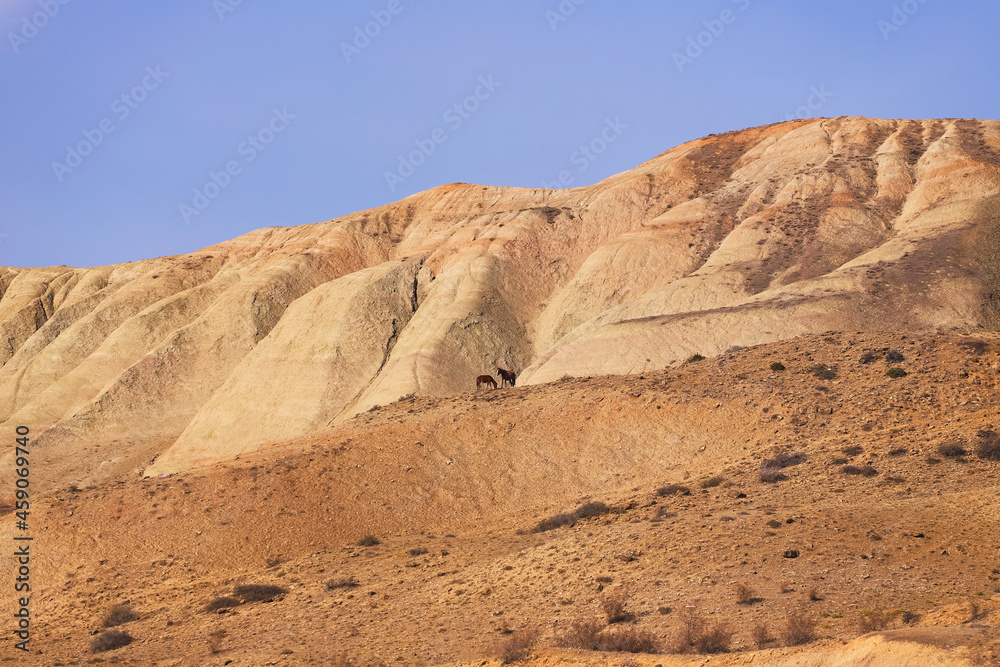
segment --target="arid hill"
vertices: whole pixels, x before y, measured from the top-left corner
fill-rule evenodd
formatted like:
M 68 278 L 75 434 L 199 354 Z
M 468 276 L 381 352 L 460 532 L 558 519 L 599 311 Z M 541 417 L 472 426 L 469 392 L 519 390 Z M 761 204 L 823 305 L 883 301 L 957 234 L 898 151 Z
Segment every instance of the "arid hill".
M 790 122 L 694 140 L 593 186 L 563 190 L 505 188 L 462 184 L 442 186 L 389 205 L 319 224 L 264 229 L 191 254 L 97 268 L 0 269 L 0 418 L 4 429 L 30 424 L 42 456 L 37 483 L 47 489 L 72 480 L 84 485 L 144 470 L 151 476 L 224 460 L 333 425 L 406 396 L 442 396 L 470 390 L 476 376 L 500 366 L 518 371 L 521 386 L 574 377 L 647 372 L 675 365 L 688 357 L 834 329 L 922 332 L 994 326 L 997 321 L 1000 167 L 1000 122 L 969 120 L 884 120 L 842 118 Z
M 535 629 L 528 666 L 682 667 L 706 664 L 706 655 L 672 654 L 688 618 L 732 632 L 727 653 L 710 656 L 713 666 L 906 667 L 996 665 L 1000 655 L 1000 514 L 996 500 L 1000 469 L 1000 339 L 997 335 L 829 333 L 748 348 L 642 375 L 578 378 L 506 390 L 406 399 L 269 450 L 184 473 L 144 479 L 136 475 L 85 487 L 65 486 L 32 506 L 35 634 L 32 657 L 16 656 L 18 665 L 118 664 L 169 667 L 296 665 L 498 665 L 506 642 Z M 108 611 L 129 604 L 136 618 L 113 628 L 134 638 L 130 644 L 109 652 L 90 653 Z M 790 620 L 810 631 L 800 646 L 788 646 Z M 620 595 L 625 605 L 616 623 L 607 624 L 606 604 Z M 621 653 L 630 637 L 652 654 Z M 12 581 L 10 558 L 0 561 L 0 577 Z M 581 639 L 613 642 L 600 652 Z M 578 622 L 600 633 L 572 632 Z

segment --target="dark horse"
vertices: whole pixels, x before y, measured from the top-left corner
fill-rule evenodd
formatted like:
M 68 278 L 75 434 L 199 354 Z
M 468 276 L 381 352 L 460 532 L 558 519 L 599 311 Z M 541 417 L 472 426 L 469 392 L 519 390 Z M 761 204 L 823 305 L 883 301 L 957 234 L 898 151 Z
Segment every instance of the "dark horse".
M 476 378 L 477 390 L 481 388 L 482 385 L 491 385 L 493 389 L 497 389 L 497 384 L 495 380 L 492 376 L 488 375 L 481 375 Z
M 498 367 L 497 371 L 501 378 L 501 387 L 508 385 L 512 387 L 516 384 L 515 383 L 516 376 L 514 372 L 503 369 Z

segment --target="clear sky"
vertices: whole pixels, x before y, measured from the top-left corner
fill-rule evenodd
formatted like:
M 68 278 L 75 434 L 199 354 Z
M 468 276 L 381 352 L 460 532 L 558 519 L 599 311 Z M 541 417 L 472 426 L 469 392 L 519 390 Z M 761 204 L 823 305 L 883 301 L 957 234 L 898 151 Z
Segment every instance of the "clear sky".
M 265 226 L 318 222 L 392 201 L 439 184 L 461 182 L 531 187 L 591 184 L 696 137 L 803 116 L 860 115 L 885 118 L 1000 117 L 1000 4 L 994 0 L 722 0 L 691 2 L 665 0 L 365 0 L 274 2 L 259 0 L 139 0 L 100 3 L 81 0 L 0 0 L 0 266 L 93 266 L 189 252 Z

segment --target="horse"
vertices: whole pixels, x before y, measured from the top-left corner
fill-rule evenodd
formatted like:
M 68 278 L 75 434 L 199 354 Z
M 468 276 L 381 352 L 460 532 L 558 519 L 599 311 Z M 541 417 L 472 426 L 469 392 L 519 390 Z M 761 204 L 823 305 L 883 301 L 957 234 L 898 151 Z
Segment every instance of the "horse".
M 497 389 L 497 384 L 494 378 L 490 375 L 481 375 L 476 378 L 477 390 L 481 388 L 482 385 L 491 385 L 493 389 Z
M 507 386 L 514 387 L 515 383 L 516 376 L 514 372 L 503 369 L 498 367 L 497 371 L 501 378 L 501 386 Z

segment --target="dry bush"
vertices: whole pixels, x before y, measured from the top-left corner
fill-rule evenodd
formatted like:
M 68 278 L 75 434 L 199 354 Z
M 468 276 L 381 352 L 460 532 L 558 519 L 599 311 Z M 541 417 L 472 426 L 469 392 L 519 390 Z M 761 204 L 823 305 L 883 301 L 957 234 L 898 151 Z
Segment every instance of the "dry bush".
M 326 588 L 329 590 L 335 590 L 341 588 L 354 588 L 359 586 L 357 581 L 353 576 L 349 577 L 336 579 L 331 579 L 326 582 Z
M 633 628 L 623 628 L 614 632 L 601 634 L 599 644 L 599 650 L 608 652 L 653 654 L 660 652 L 660 643 L 658 638 L 650 632 Z
M 596 651 L 600 649 L 601 634 L 606 625 L 599 621 L 582 621 L 578 620 L 572 622 L 566 630 L 559 636 L 557 643 L 562 647 Z
M 207 604 L 205 608 L 206 612 L 216 611 L 220 609 L 236 607 L 242 603 L 237 598 L 229 596 L 221 596 L 214 599 Z
M 815 587 L 809 590 L 808 595 L 808 599 L 813 602 L 821 601 L 824 599 Z
M 599 516 L 609 512 L 610 508 L 605 503 L 597 501 L 592 501 L 583 504 L 572 513 L 578 519 L 584 519 Z
M 207 640 L 210 651 L 214 654 L 221 652 L 223 643 L 223 641 L 227 635 L 227 631 L 224 629 L 217 629 L 210 633 Z
M 858 621 L 858 629 L 860 633 L 865 634 L 872 632 L 884 630 L 892 624 L 892 615 L 882 611 L 872 611 L 870 612 L 863 612 Z
M 693 363 L 701 361 L 705 359 L 703 355 L 696 353 L 688 358 L 685 363 Z
M 664 497 L 674 495 L 690 495 L 691 492 L 689 488 L 678 484 L 671 484 L 657 489 L 656 494 L 661 497 Z
M 428 553 L 428 549 L 421 547 L 411 548 L 408 553 L 412 556 L 416 556 L 423 555 Z
M 878 475 L 877 469 L 869 465 L 858 466 L 852 465 L 847 465 L 842 468 L 842 474 L 872 477 Z
M 358 546 L 367 547 L 377 546 L 382 543 L 376 536 L 369 534 L 361 538 L 357 543 Z
M 919 614 L 908 610 L 905 610 L 901 612 L 899 619 L 903 624 L 908 625 L 919 619 Z
M 515 632 L 498 643 L 496 653 L 502 664 L 507 664 L 524 661 L 528 658 L 538 639 L 540 633 L 537 628 L 525 628 Z
M 535 533 L 545 532 L 575 523 L 576 518 L 573 514 L 567 513 L 561 513 L 540 521 L 531 531 Z
M 1000 436 L 992 430 L 979 430 L 977 433 L 977 456 L 982 459 L 1000 461 Z
M 735 591 L 737 599 L 737 604 L 744 605 L 753 605 L 757 600 L 755 591 L 749 586 L 743 583 L 740 583 L 735 586 Z
M 700 634 L 695 640 L 694 647 L 699 654 L 716 654 L 728 652 L 733 634 L 724 623 L 720 622 Z
M 972 597 L 970 597 L 967 602 L 967 606 L 969 613 L 969 617 L 964 623 L 970 623 L 978 619 L 980 615 L 980 608 L 979 601 Z
M 848 446 L 841 449 L 842 453 L 846 455 L 851 457 L 859 455 L 863 452 L 863 448 L 859 445 L 851 445 L 853 446 Z
M 906 447 L 899 447 L 893 449 L 888 452 L 888 456 L 895 457 L 906 455 L 908 451 Z
M 272 585 L 248 584 L 234 587 L 234 595 L 239 598 L 244 602 L 251 602 L 271 600 L 277 596 L 287 593 L 287 590 L 281 587 Z
M 783 638 L 785 646 L 798 646 L 813 641 L 816 636 L 815 632 L 816 620 L 799 613 L 789 613 Z
M 129 603 L 120 603 L 111 607 L 104 617 L 102 623 L 104 627 L 109 628 L 118 626 L 138 619 L 138 615 Z
M 630 620 L 633 616 L 626 609 L 628 602 L 628 592 L 622 588 L 619 589 L 608 595 L 601 601 L 600 605 L 608 623 L 611 624 Z
M 821 380 L 832 380 L 838 378 L 837 367 L 823 364 L 819 364 L 808 367 L 803 371 L 810 374 Z
M 770 636 L 770 631 L 766 623 L 759 623 L 751 630 L 751 637 L 754 644 L 757 649 L 764 649 L 773 640 Z
M 125 632 L 114 630 L 105 630 L 95 637 L 90 644 L 91 652 L 96 653 L 114 650 L 130 644 L 133 640 L 132 636 Z
M 894 367 L 887 370 L 885 374 L 890 378 L 895 379 L 899 378 L 904 377 L 908 374 L 903 368 L 899 367 Z
M 720 476 L 716 476 L 703 481 L 702 481 L 700 485 L 702 489 L 705 489 L 717 487 L 724 482 L 724 478 Z
M 775 361 L 770 364 L 770 370 L 775 371 L 782 371 L 787 368 L 780 362 Z
M 848 463 L 849 459 L 845 457 L 841 456 L 837 456 L 830 460 L 833 465 L 843 465 Z
M 781 467 L 771 464 L 766 461 L 761 465 L 759 472 L 759 480 L 764 483 L 775 483 L 787 479 L 786 475 L 781 471 Z
M 964 456 L 968 453 L 963 442 L 959 440 L 943 443 L 937 447 L 938 453 L 942 455 L 942 456 L 955 458 Z

